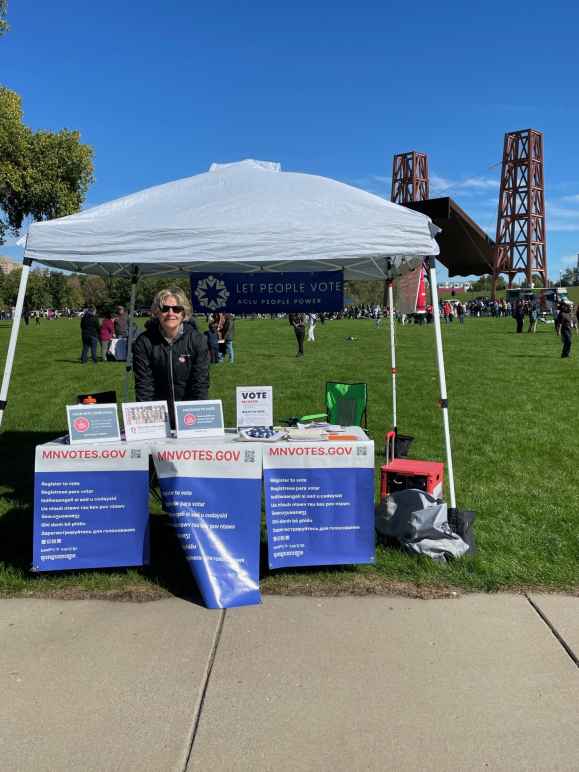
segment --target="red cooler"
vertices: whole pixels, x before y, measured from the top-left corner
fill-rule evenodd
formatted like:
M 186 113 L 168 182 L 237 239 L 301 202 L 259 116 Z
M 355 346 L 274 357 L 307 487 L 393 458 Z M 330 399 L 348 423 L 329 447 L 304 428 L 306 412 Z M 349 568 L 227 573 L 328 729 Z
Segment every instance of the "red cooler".
M 435 498 L 442 498 L 443 492 L 444 466 L 441 462 L 414 460 L 403 458 L 396 458 L 381 467 L 380 497 L 382 501 L 388 494 L 398 491 L 412 488 L 421 490 L 426 492 Z

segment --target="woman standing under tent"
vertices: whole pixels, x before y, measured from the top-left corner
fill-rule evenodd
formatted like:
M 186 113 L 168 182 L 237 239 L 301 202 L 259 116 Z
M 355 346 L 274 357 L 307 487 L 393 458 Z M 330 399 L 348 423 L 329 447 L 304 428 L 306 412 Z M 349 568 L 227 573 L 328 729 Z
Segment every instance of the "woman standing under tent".
M 135 376 L 136 401 L 167 400 L 171 424 L 174 428 L 174 403 L 179 401 L 208 399 L 209 385 L 209 359 L 207 343 L 203 335 L 188 321 L 191 314 L 191 304 L 182 289 L 167 288 L 158 292 L 154 299 L 151 311 L 153 317 L 146 329 L 136 340 L 133 350 L 133 364 Z

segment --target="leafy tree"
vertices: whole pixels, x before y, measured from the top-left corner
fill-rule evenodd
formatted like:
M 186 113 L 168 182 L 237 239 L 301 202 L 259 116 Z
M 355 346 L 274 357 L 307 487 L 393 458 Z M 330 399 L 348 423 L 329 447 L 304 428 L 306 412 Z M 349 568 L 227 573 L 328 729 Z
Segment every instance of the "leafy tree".
M 55 271 L 46 271 L 46 285 L 51 297 L 50 304 L 51 307 L 60 308 L 66 307 L 68 305 L 66 301 L 66 278 L 62 273 Z
M 3 282 L 3 300 L 5 305 L 9 307 L 15 305 L 17 297 L 21 273 L 21 269 L 15 269 L 8 274 L 4 275 Z
M 0 87 L 0 245 L 4 241 L 7 233 L 17 234 L 25 218 L 30 217 L 36 221 L 69 215 L 79 209 L 93 177 L 92 150 L 91 146 L 80 144 L 80 132 L 64 129 L 55 133 L 44 131 L 34 132 L 23 124 L 21 101 L 16 93 L 4 87 Z
M 9 28 L 8 24 L 6 20 L 7 12 L 7 0 L 0 0 L 0 38 Z
M 543 277 L 539 274 L 532 274 L 532 280 L 534 289 L 535 288 L 541 288 L 545 286 L 545 283 Z
M 105 280 L 99 276 L 83 276 L 80 281 L 84 297 L 84 305 L 92 305 L 99 307 L 109 304 L 109 299 Z
M 384 299 L 384 281 L 377 280 L 373 281 L 345 281 L 345 296 L 352 299 L 355 304 L 368 304 L 373 305 L 378 304 L 382 304 Z
M 65 298 L 64 307 L 75 309 L 79 309 L 86 306 L 80 280 L 78 276 L 71 276 L 66 279 Z
M 564 271 L 561 275 L 561 285 L 567 287 L 573 286 L 579 283 L 579 279 L 578 272 L 575 268 L 571 267 Z
M 36 309 L 52 307 L 52 299 L 46 275 L 47 272 L 39 271 L 31 271 L 28 279 L 26 295 L 26 303 L 30 309 Z
M 492 289 L 492 275 L 485 275 L 480 277 L 477 281 L 472 284 L 469 291 L 476 293 L 489 293 Z M 504 290 L 507 285 L 505 279 L 501 276 L 497 276 L 497 290 Z

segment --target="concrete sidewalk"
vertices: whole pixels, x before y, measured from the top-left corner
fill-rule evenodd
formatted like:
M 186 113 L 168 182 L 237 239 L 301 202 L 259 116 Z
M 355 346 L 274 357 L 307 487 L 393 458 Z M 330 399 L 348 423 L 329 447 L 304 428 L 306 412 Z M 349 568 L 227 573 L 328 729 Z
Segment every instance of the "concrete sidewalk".
M 384 597 L 354 598 L 300 598 L 266 597 L 262 606 L 212 612 L 178 599 L 139 604 L 92 601 L 10 600 L 0 601 L 0 766 L 1 770 L 137 770 L 141 772 L 173 770 L 579 770 L 579 672 L 575 655 L 579 652 L 579 598 L 562 596 L 469 595 L 452 600 L 423 601 Z

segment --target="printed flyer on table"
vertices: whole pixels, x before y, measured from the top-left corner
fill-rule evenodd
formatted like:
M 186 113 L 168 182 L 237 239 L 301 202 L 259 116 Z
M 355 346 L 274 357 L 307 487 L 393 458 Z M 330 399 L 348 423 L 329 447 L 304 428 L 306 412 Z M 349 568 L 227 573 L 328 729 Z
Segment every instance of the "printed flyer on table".
M 36 450 L 34 512 L 33 570 L 48 571 L 106 567 L 143 565 L 149 558 L 148 523 L 148 448 L 122 443 L 100 444 L 96 446 L 71 445 L 56 442 L 38 446 Z
M 270 568 L 340 564 L 373 563 L 375 558 L 374 501 L 374 443 L 368 442 L 301 444 L 284 442 L 264 448 L 264 471 L 269 563 Z

